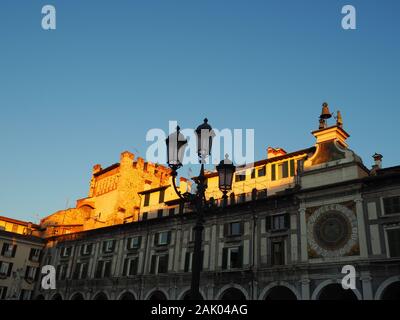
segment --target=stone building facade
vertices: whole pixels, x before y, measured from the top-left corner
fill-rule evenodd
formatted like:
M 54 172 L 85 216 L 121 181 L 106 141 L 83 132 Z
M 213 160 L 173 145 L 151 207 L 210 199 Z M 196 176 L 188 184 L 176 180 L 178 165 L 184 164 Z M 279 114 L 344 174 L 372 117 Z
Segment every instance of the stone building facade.
M 45 240 L 39 237 L 39 233 L 37 229 L 39 226 L 21 221 L 4 217 L 0 217 L 0 300 L 27 300 L 33 298 L 33 290 L 40 273 L 40 262 L 45 244 Z
M 332 299 L 400 299 L 400 167 L 382 168 L 380 155 L 374 154 L 376 163 L 372 169 L 366 168 L 360 157 L 346 145 L 348 136 L 341 121 L 329 127 L 320 123 L 320 128 L 312 133 L 316 140 L 315 145 L 309 148 L 289 153 L 280 148 L 268 148 L 268 158 L 237 169 L 232 193 L 226 206 L 222 204 L 216 172 L 208 173 L 207 197 L 210 201 L 205 213 L 202 270 L 200 291 L 204 299 L 301 299 L 305 300 Z M 191 262 L 194 244 L 193 231 L 196 215 L 193 209 L 178 200 L 169 182 L 137 191 L 139 202 L 127 202 L 123 208 L 139 207 L 137 218 L 125 223 L 61 235 L 48 235 L 42 264 L 51 264 L 57 267 L 57 290 L 43 290 L 37 283 L 35 299 L 148 299 L 155 300 L 187 298 L 191 276 Z M 355 269 L 355 289 L 344 290 L 341 284 L 345 274 L 341 272 L 345 265 Z M 181 179 L 180 189 L 191 191 L 187 180 Z

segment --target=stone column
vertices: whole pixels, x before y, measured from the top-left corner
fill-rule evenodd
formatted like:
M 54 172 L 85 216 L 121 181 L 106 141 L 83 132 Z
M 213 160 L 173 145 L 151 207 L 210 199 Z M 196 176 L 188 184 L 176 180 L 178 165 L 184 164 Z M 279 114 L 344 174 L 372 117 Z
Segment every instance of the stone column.
M 360 278 L 362 285 L 363 300 L 372 300 L 374 299 L 372 287 L 372 277 L 371 277 L 369 272 L 361 272 Z
M 307 278 L 303 278 L 300 280 L 301 286 L 301 299 L 304 300 L 310 300 L 310 280 Z
M 363 211 L 363 201 L 360 195 L 354 200 L 356 203 L 356 210 L 358 229 L 359 238 L 360 252 L 360 256 L 364 258 L 368 257 L 367 243 L 366 238 L 365 223 Z
M 300 233 L 301 253 L 301 261 L 305 263 L 308 259 L 307 242 L 307 235 L 306 216 L 305 217 L 306 210 L 304 204 L 301 204 L 299 211 L 300 215 Z

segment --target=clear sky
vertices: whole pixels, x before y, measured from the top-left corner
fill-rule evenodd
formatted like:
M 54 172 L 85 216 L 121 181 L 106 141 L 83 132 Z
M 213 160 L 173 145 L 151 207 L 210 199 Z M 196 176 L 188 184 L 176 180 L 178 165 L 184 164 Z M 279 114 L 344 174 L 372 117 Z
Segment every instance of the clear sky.
M 350 133 L 349 144 L 363 159 L 366 166 L 371 167 L 373 152 L 383 153 L 383 166 L 400 165 L 399 131 L 400 71 L 400 0 L 345 0 L 264 1 L 224 0 L 176 0 L 108 1 L 48 0 L 44 1 L 0 0 L 0 215 L 34 221 L 66 206 L 74 206 L 75 200 L 87 196 L 92 166 L 96 163 L 106 166 L 119 161 L 119 153 L 127 149 L 143 157 L 149 144 L 145 140 L 146 132 L 152 128 L 168 129 L 168 120 L 178 120 L 182 127 L 195 127 L 207 116 L 215 128 L 255 128 L 256 159 L 264 158 L 266 147 L 270 145 L 293 151 L 313 145 L 315 141 L 310 132 L 317 128 L 322 102 L 327 101 L 332 111 L 341 109 L 345 129 Z M 41 8 L 47 4 L 55 5 L 57 12 L 57 30 L 45 31 L 41 28 Z M 357 9 L 357 30 L 341 29 L 341 7 L 352 4 Z

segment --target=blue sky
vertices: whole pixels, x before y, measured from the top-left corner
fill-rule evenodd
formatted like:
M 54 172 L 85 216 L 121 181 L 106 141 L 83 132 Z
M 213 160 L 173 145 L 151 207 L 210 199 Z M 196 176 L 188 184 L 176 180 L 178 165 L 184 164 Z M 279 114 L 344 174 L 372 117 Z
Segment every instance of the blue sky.
M 322 101 L 328 101 L 331 111 L 341 109 L 345 128 L 350 133 L 349 146 L 361 156 L 368 167 L 372 164 L 371 155 L 376 152 L 382 153 L 384 166 L 398 165 L 400 157 L 398 121 L 400 94 L 400 47 L 398 38 L 400 29 L 400 4 L 399 0 L 369 1 L 317 1 L 161 0 L 131 1 L 42 1 L 2 0 L 0 4 L 0 181 L 0 215 L 31 220 L 75 204 L 75 200 L 87 196 L 92 165 L 100 162 L 104 167 L 118 161 L 120 152 L 138 150 L 140 156 L 144 156 L 148 145 L 145 140 L 146 132 L 152 128 L 168 129 L 168 120 L 178 120 L 182 127 L 196 127 L 206 115 L 215 128 L 255 128 L 256 159 L 264 158 L 267 145 L 280 147 L 292 151 L 313 145 L 315 141 L 310 132 L 317 128 Z M 41 27 L 41 7 L 47 4 L 55 5 L 57 12 L 57 30 L 44 32 Z M 357 30 L 342 30 L 341 25 L 341 7 L 347 4 L 355 6 L 357 13 Z

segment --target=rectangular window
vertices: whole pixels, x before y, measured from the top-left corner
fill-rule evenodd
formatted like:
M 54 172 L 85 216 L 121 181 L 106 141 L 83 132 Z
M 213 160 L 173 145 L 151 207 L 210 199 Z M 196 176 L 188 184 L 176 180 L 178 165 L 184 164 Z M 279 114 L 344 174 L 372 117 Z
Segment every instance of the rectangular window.
M 288 161 L 287 161 L 280 163 L 278 166 L 278 179 L 280 179 L 287 178 L 289 174 L 288 171 Z
M 386 230 L 389 249 L 389 253 L 390 257 L 400 257 L 400 228 L 395 228 L 397 229 L 390 229 Z
M 124 260 L 123 275 L 124 276 L 133 276 L 137 274 L 138 268 L 138 257 L 133 257 L 135 258 L 127 258 Z
M 272 252 L 272 264 L 275 265 L 283 265 L 284 263 L 284 245 L 283 241 L 273 241 L 271 250 Z
M 274 230 L 281 230 L 285 228 L 285 216 L 283 215 L 276 215 L 272 217 L 272 223 L 273 221 L 272 228 Z
M 262 167 L 258 169 L 258 177 L 262 177 L 266 175 L 266 167 L 265 165 L 263 166 Z
M 25 275 L 25 279 L 29 281 L 33 281 L 34 280 L 36 276 L 37 268 L 31 266 L 27 266 L 26 269 Z
M 169 211 L 168 215 L 169 213 L 169 216 L 173 216 L 175 213 L 175 208 L 170 208 Z
M 128 238 L 127 241 L 127 249 L 130 250 L 139 249 L 141 245 L 141 240 L 142 236 L 135 236 L 137 237 Z
M 151 260 L 151 264 L 150 273 L 152 274 L 167 273 L 168 271 L 168 254 L 164 254 L 166 255 L 153 255 Z
M 222 269 L 229 269 L 242 268 L 243 262 L 243 248 L 244 247 L 241 246 L 237 247 L 223 248 L 223 262 Z
M 115 248 L 115 240 L 107 240 L 103 242 L 103 247 L 102 249 L 103 253 L 110 253 L 114 252 Z
M 162 218 L 163 216 L 163 209 L 159 209 L 157 212 L 157 218 Z
M 243 234 L 243 222 L 231 222 L 233 223 L 228 223 L 224 225 L 224 236 L 239 236 Z
M 86 279 L 88 275 L 88 270 L 89 264 L 86 262 L 80 262 L 82 263 L 77 263 L 75 269 L 73 276 L 73 279 Z
M 193 252 L 189 252 L 187 251 L 185 255 L 185 259 L 184 272 L 190 272 L 192 271 L 193 257 Z M 201 265 L 200 269 L 201 271 L 203 270 L 204 252 L 203 250 L 201 253 Z
M 155 234 L 154 243 L 156 246 L 160 246 L 167 245 L 170 243 L 171 232 L 170 231 L 166 231 L 164 232 L 160 232 Z
M 0 277 L 5 278 L 10 276 L 12 271 L 13 265 L 13 263 L 4 262 L 0 261 Z
M 142 217 L 142 221 L 143 221 L 147 220 L 148 216 L 148 212 L 143 212 Z
M 256 171 L 253 167 L 253 169 L 251 169 L 251 179 L 254 179 L 256 176 Z
M 149 206 L 150 200 L 150 193 L 146 193 L 144 197 L 144 207 L 145 207 Z
M 40 249 L 32 248 L 31 247 L 29 258 L 30 261 L 35 262 L 39 262 L 40 260 L 41 255 L 41 251 Z
M 63 247 L 60 252 L 61 257 L 69 257 L 71 255 L 72 251 L 72 247 Z
M 163 255 L 159 256 L 158 269 L 158 273 L 167 273 L 168 269 L 168 253 L 167 255 Z
M 15 257 L 17 246 L 9 243 L 4 243 L 2 249 L 2 256 L 7 257 Z
M 245 181 L 246 179 L 246 172 L 244 171 L 242 171 L 235 174 L 235 182 Z
M 400 196 L 395 196 L 391 197 L 387 197 L 383 199 L 384 211 L 385 215 L 396 214 L 400 213 Z
M 100 279 L 101 278 L 106 278 L 111 276 L 111 260 L 101 260 L 99 261 L 98 261 L 95 274 L 95 277 Z
M 20 292 L 20 295 L 19 300 L 30 300 L 31 296 L 31 292 L 33 291 L 27 290 L 22 289 Z
M 67 275 L 68 264 L 61 264 L 57 266 L 56 274 L 56 278 L 59 280 L 65 280 Z
M 7 291 L 7 287 L 3 286 L 1 286 L 0 289 L 0 300 L 5 300 L 6 298 Z
M 92 249 L 93 245 L 91 244 L 83 244 L 81 247 L 81 255 L 83 256 L 90 255 L 92 253 Z
M 289 213 L 284 213 L 286 214 L 271 215 L 273 216 L 266 217 L 266 231 L 268 232 L 272 230 L 272 231 L 276 231 L 285 230 L 290 228 L 290 217 Z
M 164 189 L 160 191 L 159 196 L 159 203 L 163 203 L 164 202 L 165 194 L 165 189 Z

